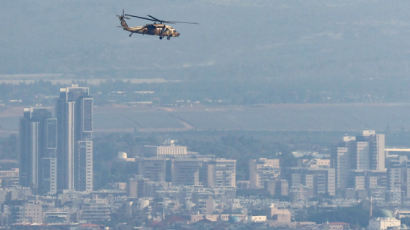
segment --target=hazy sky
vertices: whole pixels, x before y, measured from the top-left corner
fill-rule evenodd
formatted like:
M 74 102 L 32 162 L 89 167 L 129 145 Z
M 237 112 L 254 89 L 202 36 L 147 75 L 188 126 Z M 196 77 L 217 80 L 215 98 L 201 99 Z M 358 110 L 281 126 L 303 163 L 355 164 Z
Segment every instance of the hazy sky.
M 170 0 L 123 0 L 119 1 L 101 0 L 41 0 L 37 1 L 25 0 L 4 0 L 0 9 L 1 44 L 0 49 L 0 74 L 25 73 L 55 73 L 74 74 L 80 77 L 128 77 L 201 78 L 213 77 L 218 78 L 253 77 L 264 79 L 284 78 L 293 81 L 300 78 L 316 79 L 331 78 L 354 78 L 387 79 L 406 78 L 410 72 L 409 60 L 410 52 L 410 17 L 407 11 L 410 7 L 410 1 L 346 0 L 335 1 L 317 0 L 306 1 L 250 0 Z M 115 15 L 120 13 L 123 8 L 128 13 L 144 16 L 148 14 L 167 20 L 196 21 L 200 25 L 175 25 L 181 36 L 175 39 L 159 41 L 158 37 L 135 35 L 129 39 L 128 33 L 117 27 L 119 22 Z M 146 21 L 131 19 L 129 25 L 144 25 Z

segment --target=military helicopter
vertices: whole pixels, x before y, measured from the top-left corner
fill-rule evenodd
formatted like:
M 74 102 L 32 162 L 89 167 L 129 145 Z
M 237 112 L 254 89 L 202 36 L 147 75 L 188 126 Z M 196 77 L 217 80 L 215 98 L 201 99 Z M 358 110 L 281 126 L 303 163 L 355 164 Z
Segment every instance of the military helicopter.
M 146 17 L 137 16 L 129 14 L 125 14 L 123 9 L 122 15 L 116 15 L 120 20 L 122 29 L 130 32 L 129 37 L 131 37 L 133 33 L 141 34 L 154 35 L 159 36 L 159 39 L 163 39 L 165 36 L 169 41 L 171 37 L 177 37 L 181 34 L 176 31 L 174 27 L 165 24 L 165 23 L 170 24 L 182 23 L 191 24 L 199 24 L 195 22 L 173 21 L 168 21 L 159 19 L 149 15 Z M 128 17 L 133 17 L 150 21 L 154 22 L 153 23 L 142 26 L 129 27 L 124 19 L 131 19 Z

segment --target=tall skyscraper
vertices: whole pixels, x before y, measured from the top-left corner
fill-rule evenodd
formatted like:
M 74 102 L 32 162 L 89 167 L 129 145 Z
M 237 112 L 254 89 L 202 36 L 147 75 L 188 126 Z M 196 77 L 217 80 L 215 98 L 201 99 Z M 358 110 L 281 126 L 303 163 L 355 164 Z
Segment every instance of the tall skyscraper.
M 336 171 L 336 189 L 344 189 L 352 186 L 353 182 L 352 177 L 352 170 L 356 168 L 356 158 L 355 160 L 357 145 L 355 136 L 344 136 L 342 141 L 335 149 L 333 157 L 333 166 Z M 337 190 L 340 191 L 342 190 Z
M 347 188 L 354 188 L 357 190 L 361 190 L 369 188 L 375 189 L 381 186 L 385 177 L 386 170 L 385 163 L 386 159 L 385 152 L 385 138 L 384 134 L 378 134 L 373 130 L 364 130 L 361 135 L 355 136 L 345 136 L 342 143 L 339 144 L 335 149 L 333 156 L 333 165 L 336 170 L 336 187 L 340 192 Z
M 350 155 L 349 148 L 344 146 L 339 146 L 337 147 L 336 148 L 336 153 L 334 167 L 336 170 L 336 185 L 337 189 L 343 189 L 347 188 L 350 174 L 351 167 L 350 162 Z
M 356 137 L 358 145 L 357 152 L 358 150 L 358 158 L 364 159 L 363 163 L 361 167 L 365 167 L 359 169 L 365 169 L 376 170 L 381 171 L 386 170 L 385 163 L 385 134 L 378 134 L 373 130 L 364 130 L 361 136 Z M 365 154 L 359 156 L 359 152 L 361 153 Z M 360 151 L 365 151 L 361 152 Z
M 93 132 L 92 123 L 92 117 L 93 99 L 89 94 L 89 88 L 74 85 L 70 87 L 60 89 L 60 96 L 57 103 L 56 109 L 56 113 L 58 124 L 58 152 L 57 156 L 58 164 L 58 190 L 93 191 L 93 143 L 92 136 Z
M 35 193 L 46 194 L 55 194 L 57 190 L 56 154 L 57 146 L 57 122 L 55 118 L 53 118 L 51 112 L 44 108 L 24 108 L 24 116 L 20 121 L 20 183 L 24 186 L 31 187 Z
M 369 143 L 365 141 L 357 141 L 355 144 L 355 157 L 356 166 L 355 169 L 358 170 L 369 170 L 370 162 L 369 160 L 370 156 L 369 147 Z

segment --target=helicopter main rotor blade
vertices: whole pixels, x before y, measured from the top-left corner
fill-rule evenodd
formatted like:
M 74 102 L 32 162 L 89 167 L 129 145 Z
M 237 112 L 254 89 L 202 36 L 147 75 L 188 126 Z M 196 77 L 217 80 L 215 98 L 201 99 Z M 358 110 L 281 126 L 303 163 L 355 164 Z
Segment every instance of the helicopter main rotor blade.
M 142 19 L 152 21 L 156 21 L 150 18 L 143 17 L 129 14 L 125 14 L 125 16 L 128 16 Z
M 143 17 L 129 14 L 125 14 L 123 15 L 128 16 L 142 19 L 155 22 L 163 23 L 174 24 L 178 23 L 193 24 L 200 24 L 196 22 L 179 21 L 172 21 L 162 20 L 155 17 L 151 15 L 146 15 L 149 17 Z
M 196 22 L 179 21 L 168 21 L 168 23 L 173 24 L 181 23 L 188 24 L 200 24 Z
M 193 24 L 200 24 L 196 22 L 178 21 L 173 21 L 161 20 L 152 16 L 153 15 L 146 15 L 149 17 L 159 22 L 164 23 L 174 24 L 178 23 Z
M 153 20 L 160 22 L 166 22 L 169 23 L 167 21 L 158 19 L 154 17 L 151 15 L 146 15 L 149 17 Z

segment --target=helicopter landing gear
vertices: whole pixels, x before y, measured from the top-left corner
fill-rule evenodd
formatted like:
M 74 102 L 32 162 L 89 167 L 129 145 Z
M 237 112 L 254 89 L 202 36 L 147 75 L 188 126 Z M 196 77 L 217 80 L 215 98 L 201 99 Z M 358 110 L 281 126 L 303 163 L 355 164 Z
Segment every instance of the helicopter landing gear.
M 169 36 L 168 35 L 167 40 L 170 40 L 171 36 Z
M 162 40 L 163 38 L 164 37 L 160 36 L 159 39 Z

